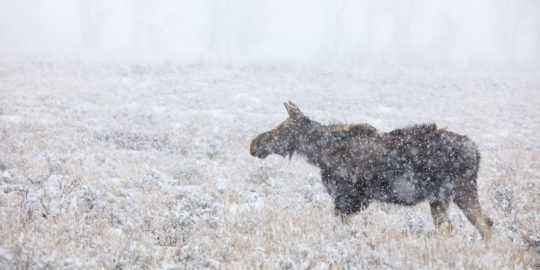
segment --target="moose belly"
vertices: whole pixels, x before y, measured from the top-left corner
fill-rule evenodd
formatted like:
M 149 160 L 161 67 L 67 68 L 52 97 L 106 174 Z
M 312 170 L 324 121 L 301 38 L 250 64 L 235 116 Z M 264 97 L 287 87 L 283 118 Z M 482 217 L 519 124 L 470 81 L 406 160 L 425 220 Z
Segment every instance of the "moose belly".
M 412 205 L 424 200 L 425 200 L 429 192 L 429 187 L 430 183 L 417 177 L 414 172 L 408 171 L 394 177 L 388 181 L 386 190 L 382 191 L 382 196 L 377 196 L 379 200 L 394 203 L 408 205 Z

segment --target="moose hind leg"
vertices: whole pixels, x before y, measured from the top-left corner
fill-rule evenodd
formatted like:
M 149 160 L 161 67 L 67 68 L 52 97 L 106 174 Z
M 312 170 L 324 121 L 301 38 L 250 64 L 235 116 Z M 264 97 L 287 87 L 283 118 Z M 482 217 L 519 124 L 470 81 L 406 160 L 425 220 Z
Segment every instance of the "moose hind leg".
M 469 190 L 466 192 L 459 192 L 454 200 L 457 205 L 462 211 L 470 222 L 477 228 L 481 235 L 484 240 L 489 241 L 492 237 L 492 231 L 493 221 L 483 213 L 479 203 L 477 194 L 475 189 L 473 190 Z
M 430 207 L 431 213 L 435 227 L 439 232 L 450 233 L 453 229 L 453 227 L 448 216 L 448 215 L 447 211 L 450 203 L 449 199 L 448 201 L 442 202 L 430 202 Z

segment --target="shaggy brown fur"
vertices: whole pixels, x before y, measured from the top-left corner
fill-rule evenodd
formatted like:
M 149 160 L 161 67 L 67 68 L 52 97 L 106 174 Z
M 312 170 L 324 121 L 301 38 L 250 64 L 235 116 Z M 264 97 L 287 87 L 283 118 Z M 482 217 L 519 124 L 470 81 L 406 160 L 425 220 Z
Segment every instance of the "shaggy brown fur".
M 480 155 L 475 144 L 467 137 L 442 129 L 437 129 L 436 124 L 424 124 L 396 130 L 382 134 L 369 124 L 339 125 L 323 125 L 306 117 L 291 101 L 284 104 L 290 117 L 273 130 L 261 134 L 252 141 L 250 148 L 251 155 L 263 158 L 273 153 L 290 157 L 295 153 L 305 156 L 308 162 L 320 168 L 323 182 L 328 192 L 334 200 L 336 211 L 343 215 L 348 215 L 359 211 L 373 201 L 379 201 L 407 205 L 413 205 L 426 200 L 429 201 L 434 224 L 441 230 L 446 223 L 445 230 L 451 230 L 452 226 L 446 212 L 450 202 L 454 201 L 485 239 L 491 238 L 492 221 L 483 214 L 478 201 L 476 180 L 479 167 Z

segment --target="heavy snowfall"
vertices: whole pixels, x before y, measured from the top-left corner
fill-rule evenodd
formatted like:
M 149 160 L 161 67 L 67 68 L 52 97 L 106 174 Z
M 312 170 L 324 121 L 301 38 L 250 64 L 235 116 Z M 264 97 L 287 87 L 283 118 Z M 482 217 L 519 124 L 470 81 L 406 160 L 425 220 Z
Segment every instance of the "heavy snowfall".
M 532 269 L 540 268 L 540 83 L 540 7 L 535 1 L 496 2 L 479 1 L 465 9 L 449 1 L 442 4 L 416 3 L 408 7 L 398 1 L 373 2 L 363 1 L 278 2 L 262 1 L 237 1 L 231 6 L 222 1 L 152 3 L 148 2 L 53 1 L 51 6 L 23 1 L 17 3 L 3 2 L 0 11 L 0 199 L 0 269 L 156 268 L 171 269 Z M 319 169 L 295 154 L 291 159 L 272 154 L 263 160 L 250 156 L 250 142 L 259 134 L 277 126 L 289 116 L 282 102 L 293 100 L 312 119 L 322 123 L 367 123 L 384 132 L 421 123 L 432 123 L 468 137 L 476 143 L 482 157 L 477 182 L 481 208 L 493 221 L 493 240 L 485 241 L 454 203 L 448 211 L 454 231 L 442 233 L 435 229 L 427 201 L 411 207 L 375 202 L 345 221 L 334 215 L 334 203 L 322 183 Z

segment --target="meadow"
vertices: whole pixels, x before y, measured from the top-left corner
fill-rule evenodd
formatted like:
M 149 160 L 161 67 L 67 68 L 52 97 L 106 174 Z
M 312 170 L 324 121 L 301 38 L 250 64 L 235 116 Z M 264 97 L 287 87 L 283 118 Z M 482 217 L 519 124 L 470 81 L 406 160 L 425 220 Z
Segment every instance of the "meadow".
M 428 70 L 400 68 L 380 70 L 338 65 L 218 64 L 173 64 L 83 63 L 75 61 L 2 61 L 0 65 L 0 268 L 10 269 L 151 268 L 176 269 L 540 269 L 540 70 L 484 71 Z M 411 207 L 375 203 L 356 215 L 346 224 L 333 214 L 333 204 L 320 179 L 319 170 L 295 155 L 291 160 L 274 155 L 262 160 L 249 156 L 249 143 L 256 135 L 274 127 L 287 117 L 283 102 L 292 99 L 311 118 L 320 122 L 368 123 L 383 131 L 429 121 L 471 138 L 479 147 L 482 157 L 478 181 L 480 202 L 487 215 L 495 221 L 493 240 L 487 244 L 454 204 L 449 210 L 454 232 L 442 234 L 435 231 L 427 202 Z

